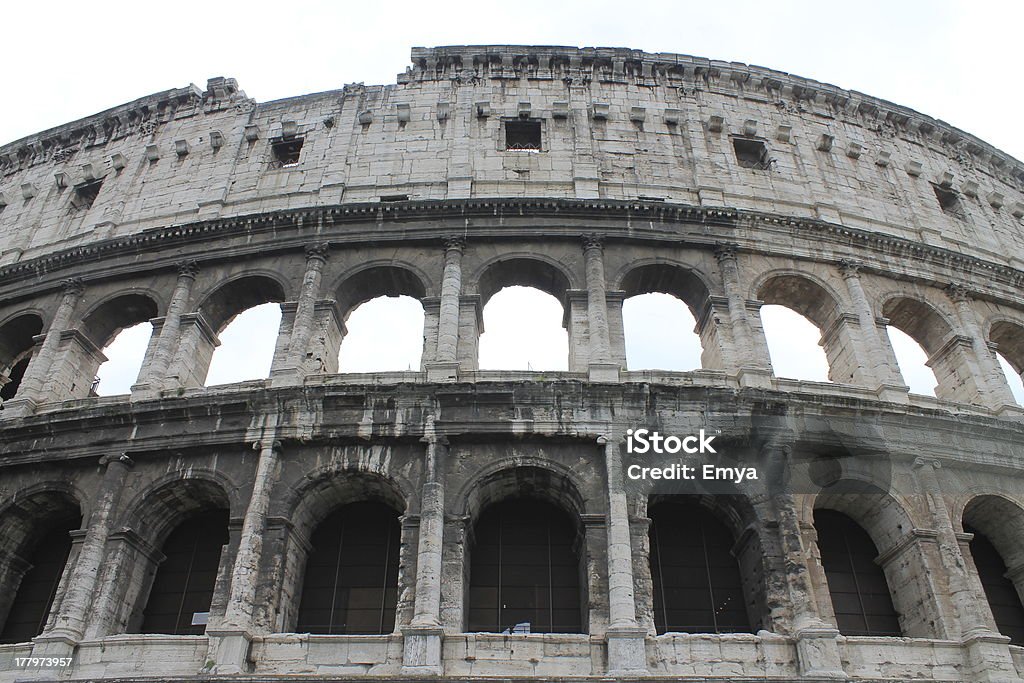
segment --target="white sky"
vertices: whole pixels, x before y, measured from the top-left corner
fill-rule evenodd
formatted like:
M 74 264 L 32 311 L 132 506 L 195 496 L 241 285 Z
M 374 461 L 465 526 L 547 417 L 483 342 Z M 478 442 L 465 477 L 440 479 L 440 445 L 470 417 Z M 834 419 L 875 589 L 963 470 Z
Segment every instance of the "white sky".
M 340 87 L 349 82 L 390 83 L 407 66 L 410 47 L 455 44 L 541 44 L 627 47 L 759 64 L 878 96 L 949 122 L 1019 158 L 1024 158 L 1024 132 L 1019 123 L 1024 104 L 1024 88 L 1019 88 L 1020 27 L 1024 25 L 1024 2 L 870 1 L 847 3 L 780 1 L 707 2 L 598 0 L 556 3 L 527 0 L 486 4 L 450 0 L 442 4 L 418 2 L 358 3 L 294 1 L 287 3 L 217 3 L 180 0 L 172 5 L 98 0 L 86 3 L 10 3 L 5 8 L 2 72 L 5 100 L 0 117 L 0 142 L 10 141 L 158 91 L 193 83 L 202 87 L 209 76 L 234 76 L 248 95 L 262 102 Z M 650 333 L 632 333 L 628 351 L 631 365 L 693 366 L 680 342 L 668 344 L 668 351 L 651 348 L 657 340 L 676 339 L 693 324 L 651 309 L 655 299 L 627 307 L 626 316 L 649 317 Z M 541 353 L 566 342 L 552 339 L 533 352 L 524 342 L 507 344 L 506 364 L 543 368 L 554 361 Z M 345 347 L 366 343 L 378 351 L 399 333 L 395 328 L 359 342 L 358 310 L 349 321 L 351 336 Z M 532 321 L 543 308 L 536 297 L 500 313 L 500 320 L 519 314 Z M 781 377 L 787 374 L 782 354 L 796 347 L 788 343 L 772 352 Z M 803 353 L 796 353 L 797 370 L 818 372 Z M 365 362 L 355 358 L 343 362 L 343 369 L 367 369 Z M 104 380 L 103 394 L 133 380 Z M 402 356 L 394 369 L 416 368 L 417 360 Z M 416 354 L 423 340 L 421 327 L 412 336 Z M 484 320 L 497 314 L 501 301 L 496 297 Z M 497 335 L 497 322 L 486 322 L 489 335 Z M 481 341 L 482 355 L 493 340 L 485 335 Z M 256 372 L 261 364 L 252 360 L 244 370 Z M 246 346 L 252 348 L 252 332 L 245 332 Z M 513 359 L 512 350 L 526 353 Z

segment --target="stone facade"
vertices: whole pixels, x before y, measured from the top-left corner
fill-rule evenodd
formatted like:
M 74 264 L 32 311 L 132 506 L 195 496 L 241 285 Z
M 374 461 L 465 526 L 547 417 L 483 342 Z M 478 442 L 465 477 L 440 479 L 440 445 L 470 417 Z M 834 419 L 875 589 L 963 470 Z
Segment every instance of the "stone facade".
M 0 617 L 11 607 L 38 526 L 59 515 L 82 515 L 45 627 L 33 641 L 0 646 L 0 678 L 272 680 L 276 677 L 640 678 L 720 680 L 1015 681 L 1024 677 L 1024 650 L 999 633 L 972 558 L 966 524 L 991 540 L 1024 595 L 1024 425 L 994 352 L 1024 372 L 1024 166 L 966 133 L 888 102 L 770 70 L 683 56 L 608 49 L 459 47 L 413 50 L 413 64 L 392 86 L 366 86 L 256 105 L 229 78 L 166 92 L 0 147 L 0 384 L 29 359 L 15 394 L 0 411 Z M 738 457 L 780 463 L 788 470 L 841 454 L 844 480 L 871 486 L 871 494 L 763 486 L 697 497 L 730 528 L 752 633 L 660 633 L 655 624 L 647 506 L 670 491 L 626 479 L 625 431 L 639 425 L 677 435 L 713 429 Z M 541 497 L 564 509 L 577 524 L 584 602 L 582 633 L 467 633 L 468 564 L 475 522 L 490 505 L 522 495 Z M 384 636 L 295 634 L 310 534 L 338 505 L 372 498 L 402 514 L 395 629 Z M 164 540 L 179 521 L 210 507 L 228 510 L 230 519 L 204 635 L 142 635 L 138 631 Z M 871 535 L 904 637 L 848 636 L 839 631 L 819 550 L 813 513 L 826 508 L 844 513 Z M 569 340 L 569 372 L 496 372 L 476 366 L 483 305 L 502 287 L 535 286 L 562 301 Z M 349 312 L 378 295 L 417 297 L 425 311 L 423 365 L 415 372 L 339 375 L 337 360 Z M 685 374 L 626 368 L 621 302 L 648 291 L 674 294 L 692 310 L 703 346 L 702 369 Z M 218 334 L 238 312 L 265 302 L 280 302 L 284 316 L 268 380 L 203 387 Z M 758 310 L 765 303 L 787 305 L 817 324 L 830 367 L 830 383 L 788 381 L 774 376 Z M 98 398 L 89 391 L 105 345 L 124 327 L 147 319 L 155 326 L 142 371 L 130 395 Z M 937 398 L 908 394 L 885 331 L 892 324 L 920 342 L 938 379 Z M 540 133 L 539 150 L 506 149 L 508 126 L 525 122 Z M 24 656 L 74 658 L 70 667 L 30 672 L 15 665 Z

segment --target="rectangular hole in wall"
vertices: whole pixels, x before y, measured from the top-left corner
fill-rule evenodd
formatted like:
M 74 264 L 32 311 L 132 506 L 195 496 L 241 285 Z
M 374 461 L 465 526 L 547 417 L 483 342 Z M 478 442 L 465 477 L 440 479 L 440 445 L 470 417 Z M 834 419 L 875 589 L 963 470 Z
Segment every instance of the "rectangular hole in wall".
M 960 219 L 965 217 L 962 205 L 956 192 L 938 185 L 933 184 L 933 188 L 938 202 L 942 210 L 946 213 Z
M 747 168 L 763 170 L 767 169 L 769 164 L 768 154 L 766 145 L 762 141 L 748 138 L 734 137 L 732 140 L 737 161 L 742 167 Z
M 271 140 L 271 148 L 273 156 L 273 166 L 279 168 L 285 168 L 295 166 L 299 163 L 300 155 L 304 140 L 301 136 L 294 136 L 287 138 L 275 138 Z
M 408 201 L 410 197 L 406 194 L 396 194 L 392 195 L 384 195 L 380 196 L 380 202 L 395 202 Z
M 506 150 L 539 152 L 541 148 L 541 124 L 539 120 L 516 120 L 505 122 Z
M 102 185 L 103 179 L 99 178 L 81 183 L 75 186 L 71 199 L 72 207 L 77 210 L 86 210 L 93 205 L 99 194 Z

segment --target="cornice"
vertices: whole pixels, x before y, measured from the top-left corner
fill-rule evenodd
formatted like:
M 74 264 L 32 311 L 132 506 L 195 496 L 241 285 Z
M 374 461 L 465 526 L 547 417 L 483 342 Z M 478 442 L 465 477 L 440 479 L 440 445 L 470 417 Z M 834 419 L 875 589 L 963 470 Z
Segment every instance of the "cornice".
M 176 262 L 181 258 L 181 248 L 221 240 L 237 234 L 273 233 L 280 249 L 304 249 L 307 243 L 304 232 L 315 229 L 319 240 L 328 237 L 339 246 L 345 244 L 344 234 L 331 235 L 331 227 L 406 221 L 426 222 L 453 217 L 464 222 L 476 218 L 498 221 L 514 218 L 619 219 L 630 225 L 639 218 L 647 222 L 705 225 L 709 249 L 726 237 L 733 243 L 737 227 L 756 231 L 759 226 L 787 229 L 818 242 L 827 241 L 837 247 L 875 253 L 881 262 L 893 259 L 949 269 L 972 281 L 998 282 L 1015 289 L 1024 288 L 1024 271 L 951 250 L 881 233 L 834 224 L 822 220 L 718 207 L 704 207 L 638 200 L 587 200 L 552 198 L 485 198 L 472 199 L 358 203 L 275 211 L 149 229 L 133 235 L 107 239 L 14 263 L 0 268 L 0 289 L 28 280 L 51 279 L 53 289 L 71 268 L 126 254 L 157 253 L 164 248 L 174 253 Z M 622 230 L 606 229 L 600 233 L 608 241 L 671 241 L 678 244 L 678 232 L 639 231 L 628 226 Z M 468 225 L 468 235 L 477 230 L 486 240 L 529 237 L 504 225 L 500 236 L 488 234 L 484 225 Z M 774 253 L 769 242 L 736 245 L 739 252 Z M 450 229 L 442 225 L 436 237 L 425 232 L 416 239 L 426 242 L 447 237 Z M 387 237 L 375 230 L 371 241 L 378 242 Z M 294 246 L 287 238 L 289 230 L 295 234 Z M 865 268 L 887 274 L 885 267 Z M 400 235 L 404 242 L 413 238 L 408 233 Z M 209 250 L 196 249 L 195 258 Z M 350 242 L 367 239 L 356 236 Z

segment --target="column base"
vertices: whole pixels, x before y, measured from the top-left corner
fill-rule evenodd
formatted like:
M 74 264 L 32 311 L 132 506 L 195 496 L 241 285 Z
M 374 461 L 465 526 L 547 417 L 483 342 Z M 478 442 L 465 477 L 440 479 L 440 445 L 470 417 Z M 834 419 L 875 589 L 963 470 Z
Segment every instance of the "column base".
M 242 630 L 206 630 L 210 640 L 207 669 L 203 671 L 214 674 L 240 674 L 248 672 L 250 668 L 250 648 L 252 636 L 249 632 Z
M 909 403 L 909 387 L 903 385 L 891 384 L 881 384 L 875 391 L 878 398 L 882 401 L 905 404 Z
M 639 627 L 610 627 L 606 633 L 608 654 L 607 663 L 607 674 L 615 676 L 626 675 L 646 675 L 648 671 L 646 656 L 646 629 Z
M 960 640 L 965 650 L 965 663 L 969 679 L 981 683 L 1022 683 L 1023 679 L 1018 674 L 1008 647 L 1010 638 L 988 630 L 970 631 Z
M 806 677 L 843 679 L 847 677 L 843 669 L 837 639 L 840 634 L 838 630 L 830 628 L 807 628 L 798 632 L 796 641 L 799 666 L 801 675 Z
M 746 387 L 768 389 L 772 389 L 772 372 L 766 368 L 748 367 L 741 367 L 737 373 L 737 380 L 741 387 Z
M 432 362 L 425 364 L 426 378 L 428 382 L 441 383 L 453 383 L 458 381 L 458 376 L 459 366 L 458 362 Z
M 33 639 L 32 657 L 43 658 L 68 658 L 72 657 L 79 641 L 73 634 L 55 629 L 50 632 L 42 634 Z
M 621 366 L 615 363 L 592 363 L 588 365 L 589 382 L 614 383 L 619 383 Z
M 36 402 L 27 398 L 15 398 L 3 402 L 3 410 L 0 414 L 0 416 L 8 418 L 16 418 L 25 417 L 34 414 L 37 406 Z
M 1024 406 L 1004 404 L 1004 405 L 997 407 L 994 411 L 996 415 L 1003 417 L 1015 417 L 1019 418 L 1024 417 Z
M 439 676 L 443 674 L 442 652 L 443 630 L 440 626 L 408 626 L 402 628 L 403 638 L 403 656 L 402 673 L 414 675 Z
M 270 376 L 271 387 L 292 386 L 296 386 L 302 384 L 304 376 L 297 367 L 283 367 L 278 369 L 273 370 Z

